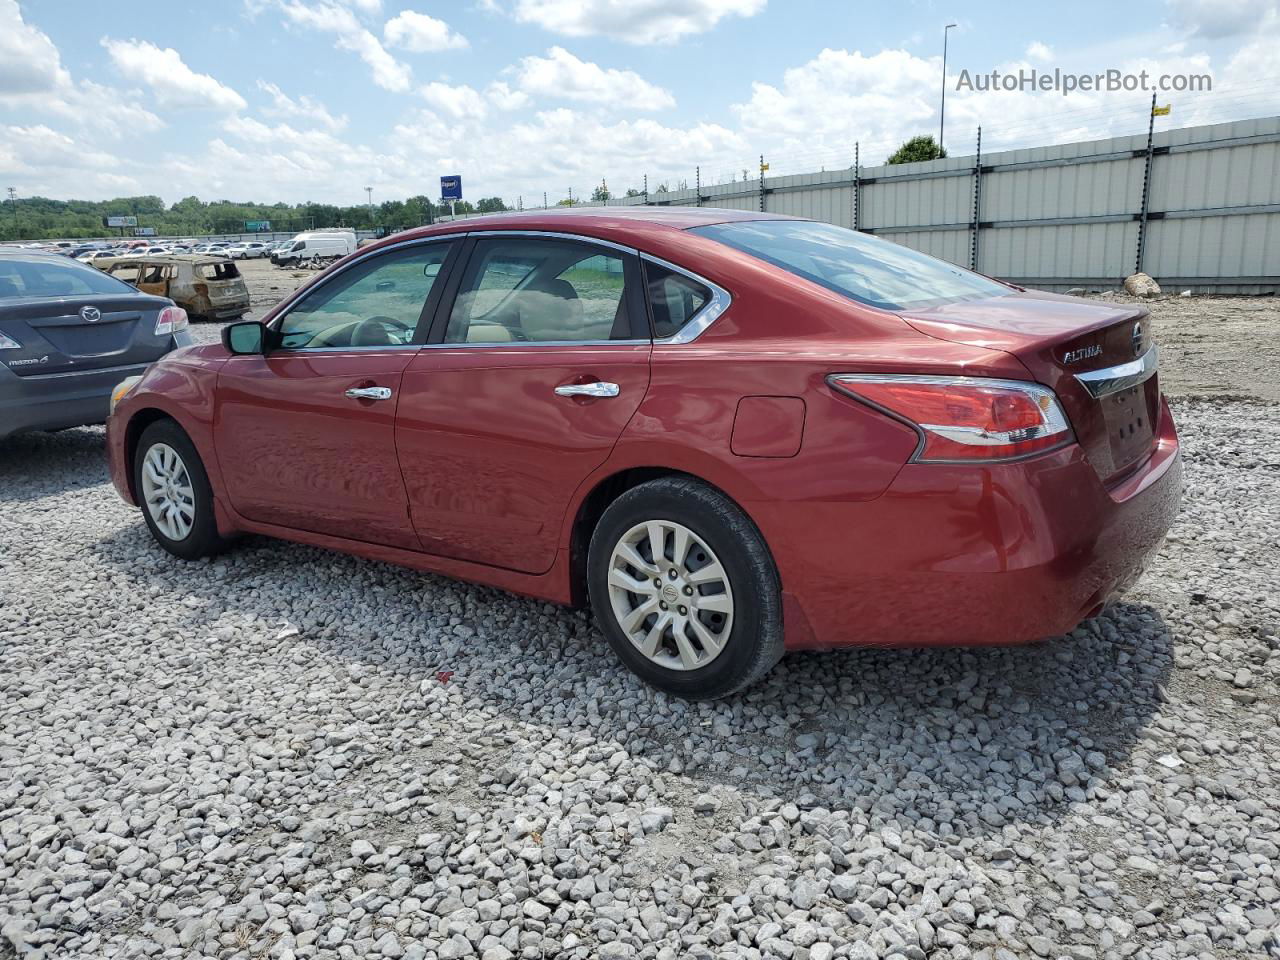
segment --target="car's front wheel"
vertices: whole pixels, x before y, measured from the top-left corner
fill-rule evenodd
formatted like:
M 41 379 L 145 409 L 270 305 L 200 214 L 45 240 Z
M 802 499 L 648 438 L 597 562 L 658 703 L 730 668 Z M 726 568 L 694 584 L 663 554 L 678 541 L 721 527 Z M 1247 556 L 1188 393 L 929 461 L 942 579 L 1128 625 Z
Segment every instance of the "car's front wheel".
M 148 527 L 159 544 L 170 553 L 183 559 L 192 560 L 216 553 L 223 545 L 216 528 L 211 487 L 200 457 L 184 430 L 172 420 L 159 420 L 145 428 L 137 445 L 133 464 L 136 495 Z
M 692 478 L 668 477 L 646 482 L 624 493 L 604 511 L 590 542 L 587 565 L 588 590 L 595 614 L 617 655 L 635 673 L 659 690 L 690 699 L 710 699 L 729 695 L 761 679 L 784 653 L 778 576 L 766 544 L 752 521 L 724 494 Z

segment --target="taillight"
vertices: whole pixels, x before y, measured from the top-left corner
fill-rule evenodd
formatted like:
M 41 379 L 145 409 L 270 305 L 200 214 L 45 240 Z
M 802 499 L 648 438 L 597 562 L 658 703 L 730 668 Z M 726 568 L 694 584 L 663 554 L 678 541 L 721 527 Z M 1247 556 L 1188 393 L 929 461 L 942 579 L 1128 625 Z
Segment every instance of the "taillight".
M 164 307 L 160 312 L 155 329 L 155 335 L 171 335 L 187 327 L 189 323 L 187 313 L 183 308 L 175 306 Z
M 828 376 L 828 382 L 839 391 L 877 407 L 915 427 L 923 442 L 912 459 L 919 461 L 987 461 L 1012 459 L 1056 448 L 1071 442 L 1072 434 L 1068 421 L 1053 391 L 1041 385 L 1017 381 L 961 377 L 878 375 L 848 375 Z

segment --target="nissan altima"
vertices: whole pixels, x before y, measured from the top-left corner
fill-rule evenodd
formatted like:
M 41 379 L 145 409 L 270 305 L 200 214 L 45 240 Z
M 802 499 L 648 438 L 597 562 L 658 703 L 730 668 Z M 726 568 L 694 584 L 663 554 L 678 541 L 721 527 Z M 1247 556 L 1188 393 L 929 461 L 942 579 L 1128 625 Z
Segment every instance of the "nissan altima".
M 839 647 L 1018 644 L 1065 632 L 1099 612 L 1136 578 L 1177 512 L 1182 487 L 1178 437 L 1158 384 L 1158 353 L 1145 309 L 1024 290 L 852 230 L 806 220 L 727 210 L 664 207 L 546 211 L 472 219 L 400 234 L 344 258 L 259 321 L 226 326 L 221 344 L 182 348 L 119 387 L 108 429 L 112 480 L 164 549 L 188 560 L 213 553 L 238 531 L 265 534 L 464 578 L 563 604 L 589 604 L 620 661 L 655 687 L 689 698 L 721 697 L 759 680 L 787 650 Z

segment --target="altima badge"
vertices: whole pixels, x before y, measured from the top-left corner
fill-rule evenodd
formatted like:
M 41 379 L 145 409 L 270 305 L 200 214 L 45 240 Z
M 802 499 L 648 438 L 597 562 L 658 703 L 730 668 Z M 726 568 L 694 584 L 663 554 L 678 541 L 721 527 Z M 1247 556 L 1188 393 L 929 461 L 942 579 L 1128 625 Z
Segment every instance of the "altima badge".
M 1063 362 L 1066 364 L 1073 364 L 1083 360 L 1098 356 L 1102 353 L 1102 349 L 1101 345 L 1096 344 L 1085 347 L 1083 347 L 1068 351 L 1063 355 Z

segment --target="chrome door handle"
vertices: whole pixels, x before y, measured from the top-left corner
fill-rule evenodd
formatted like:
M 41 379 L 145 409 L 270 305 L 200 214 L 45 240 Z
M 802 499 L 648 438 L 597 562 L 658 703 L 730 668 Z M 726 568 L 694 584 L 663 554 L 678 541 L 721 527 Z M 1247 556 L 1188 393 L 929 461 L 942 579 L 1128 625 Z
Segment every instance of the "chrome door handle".
M 569 384 L 557 386 L 554 391 L 557 396 L 581 396 L 601 398 L 614 397 L 618 396 L 620 391 L 618 384 L 598 381 L 584 384 Z
M 351 399 L 374 400 L 386 400 L 391 398 L 392 392 L 391 388 L 380 386 L 372 386 L 374 387 L 353 388 L 345 390 L 345 396 Z

